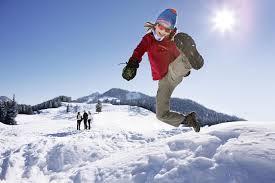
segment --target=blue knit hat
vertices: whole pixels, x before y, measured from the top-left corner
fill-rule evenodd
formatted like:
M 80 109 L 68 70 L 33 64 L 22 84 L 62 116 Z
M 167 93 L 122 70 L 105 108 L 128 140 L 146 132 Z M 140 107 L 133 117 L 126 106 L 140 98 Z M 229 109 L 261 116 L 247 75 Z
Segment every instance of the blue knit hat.
M 168 25 L 170 29 L 174 29 L 175 27 L 177 15 L 177 13 L 175 9 L 165 9 L 158 17 L 156 21 L 156 23 L 162 23 L 167 25 L 167 27 Z

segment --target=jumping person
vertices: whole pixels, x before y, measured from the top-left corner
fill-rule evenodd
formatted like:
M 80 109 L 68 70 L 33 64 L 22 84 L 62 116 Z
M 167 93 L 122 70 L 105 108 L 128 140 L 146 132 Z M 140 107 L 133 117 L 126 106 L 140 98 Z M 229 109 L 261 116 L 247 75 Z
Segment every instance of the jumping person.
M 175 26 L 176 22 L 177 14 L 176 10 L 172 9 L 165 9 L 158 17 L 154 23 L 147 23 L 148 33 L 143 37 L 141 41 L 135 49 L 132 55 L 123 70 L 122 77 L 128 81 L 134 78 L 140 63 L 145 52 L 147 52 L 150 62 L 153 80 L 158 80 L 158 88 L 156 98 L 156 117 L 160 120 L 173 126 L 177 127 L 182 124 L 193 127 L 196 132 L 200 132 L 200 125 L 196 118 L 196 113 L 192 112 L 186 115 L 172 111 L 170 111 L 170 99 L 173 92 L 177 85 L 181 83 L 183 79 L 189 75 L 191 70 L 192 69 L 199 70 L 203 65 L 203 59 L 196 49 L 195 44 L 191 45 L 192 38 L 186 34 L 180 33 L 175 36 L 177 30 Z M 185 48 L 189 45 L 188 49 Z

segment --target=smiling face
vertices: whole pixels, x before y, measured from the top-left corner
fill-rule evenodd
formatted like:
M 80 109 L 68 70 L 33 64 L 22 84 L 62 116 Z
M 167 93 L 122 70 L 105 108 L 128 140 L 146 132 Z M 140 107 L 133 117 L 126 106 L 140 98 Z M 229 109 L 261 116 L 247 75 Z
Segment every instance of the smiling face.
M 172 30 L 165 25 L 164 24 L 160 24 L 158 23 L 155 28 L 155 30 L 156 34 L 160 37 L 165 37 L 169 36 L 172 31 Z

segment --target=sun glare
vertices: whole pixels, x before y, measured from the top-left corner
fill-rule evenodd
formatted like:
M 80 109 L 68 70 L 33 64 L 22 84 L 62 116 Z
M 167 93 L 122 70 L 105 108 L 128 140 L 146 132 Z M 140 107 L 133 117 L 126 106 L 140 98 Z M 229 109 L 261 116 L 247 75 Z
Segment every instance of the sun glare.
M 220 31 L 221 33 L 230 32 L 233 30 L 235 23 L 235 17 L 234 12 L 227 9 L 223 9 L 221 10 L 216 12 L 213 19 L 212 20 L 214 25 L 214 29 Z

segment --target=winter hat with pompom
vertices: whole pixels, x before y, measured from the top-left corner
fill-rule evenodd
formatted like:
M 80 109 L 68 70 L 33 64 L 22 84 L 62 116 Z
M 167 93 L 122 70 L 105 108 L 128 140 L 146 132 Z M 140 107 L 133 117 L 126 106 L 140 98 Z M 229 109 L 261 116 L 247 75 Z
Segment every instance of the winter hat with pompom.
M 177 13 L 175 9 L 165 9 L 158 17 L 156 21 L 156 23 L 159 23 L 167 25 L 170 29 L 174 29 L 175 27 L 177 15 Z

